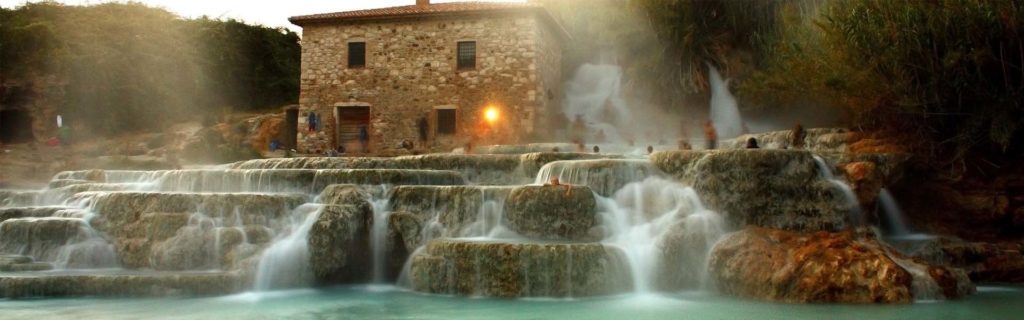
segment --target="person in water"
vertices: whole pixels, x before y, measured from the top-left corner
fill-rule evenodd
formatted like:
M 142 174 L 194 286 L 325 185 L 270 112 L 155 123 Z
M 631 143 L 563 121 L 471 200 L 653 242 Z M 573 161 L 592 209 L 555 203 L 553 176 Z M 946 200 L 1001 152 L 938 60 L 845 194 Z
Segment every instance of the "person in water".
M 711 150 L 716 149 L 717 145 L 717 132 L 712 121 L 710 119 L 705 122 L 704 126 L 704 130 L 706 142 L 706 149 Z
M 794 149 L 803 149 L 805 144 L 806 133 L 804 129 L 800 123 L 797 123 L 793 129 L 792 128 L 790 146 Z
M 566 187 L 566 196 L 570 196 L 572 191 L 572 185 L 570 184 L 561 184 L 558 177 L 551 177 L 551 179 L 544 185 L 547 186 L 551 186 L 555 187 L 564 186 Z
M 600 149 L 599 146 L 596 145 L 593 147 L 593 151 L 595 154 L 600 153 Z
M 747 149 L 759 149 L 758 143 L 756 139 L 757 138 L 751 137 L 747 139 L 746 146 Z
M 650 144 L 647 148 L 647 152 L 648 154 L 652 154 L 654 150 L 653 146 L 650 146 Z

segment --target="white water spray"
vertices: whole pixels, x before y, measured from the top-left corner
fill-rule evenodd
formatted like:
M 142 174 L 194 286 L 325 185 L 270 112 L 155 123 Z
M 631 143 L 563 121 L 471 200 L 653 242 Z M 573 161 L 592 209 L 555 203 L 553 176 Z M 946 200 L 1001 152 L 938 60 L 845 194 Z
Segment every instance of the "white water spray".
M 709 73 L 709 80 L 711 88 L 710 111 L 711 119 L 715 126 L 719 139 L 724 139 L 733 138 L 743 134 L 743 121 L 738 106 L 737 99 L 729 92 L 729 80 L 724 80 L 716 68 L 708 63 Z

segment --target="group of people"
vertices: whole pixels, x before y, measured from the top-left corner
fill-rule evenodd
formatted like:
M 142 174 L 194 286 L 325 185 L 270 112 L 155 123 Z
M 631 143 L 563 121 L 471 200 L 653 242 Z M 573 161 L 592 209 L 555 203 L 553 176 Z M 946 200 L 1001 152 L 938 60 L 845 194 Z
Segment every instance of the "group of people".
M 797 123 L 791 131 L 789 144 L 781 147 L 785 149 L 791 148 L 795 149 L 804 149 L 806 137 L 806 132 L 801 124 Z M 705 139 L 705 149 L 710 150 L 717 148 L 717 131 L 713 122 L 709 119 L 704 123 L 703 128 Z M 760 146 L 756 138 L 750 137 L 746 140 L 745 149 L 759 149 Z M 692 150 L 692 145 L 684 138 L 679 139 L 679 150 Z M 744 132 L 747 132 L 746 124 L 743 124 Z M 685 137 L 685 131 L 682 135 Z M 649 152 L 651 151 L 649 146 Z

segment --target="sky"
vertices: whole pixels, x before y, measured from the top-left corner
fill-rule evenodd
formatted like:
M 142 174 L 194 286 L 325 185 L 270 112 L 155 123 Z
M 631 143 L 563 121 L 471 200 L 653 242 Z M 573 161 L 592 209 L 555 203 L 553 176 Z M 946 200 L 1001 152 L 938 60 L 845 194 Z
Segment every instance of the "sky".
M 262 0 L 134 0 L 152 6 L 161 7 L 187 18 L 192 18 L 204 15 L 225 18 L 233 18 L 250 23 L 254 23 L 274 27 L 285 27 L 300 33 L 301 28 L 290 24 L 286 19 L 291 16 L 397 6 L 416 4 L 414 0 Z M 124 1 L 92 0 L 58 0 L 57 2 L 75 5 L 104 3 L 109 2 L 126 2 Z M 39 2 L 36 0 L 0 0 L 0 7 L 11 8 L 21 5 L 27 2 Z M 435 3 L 458 2 L 451 0 L 431 0 Z M 503 0 L 509 2 L 525 2 L 525 0 Z M 474 0 L 478 1 L 497 1 L 495 0 Z

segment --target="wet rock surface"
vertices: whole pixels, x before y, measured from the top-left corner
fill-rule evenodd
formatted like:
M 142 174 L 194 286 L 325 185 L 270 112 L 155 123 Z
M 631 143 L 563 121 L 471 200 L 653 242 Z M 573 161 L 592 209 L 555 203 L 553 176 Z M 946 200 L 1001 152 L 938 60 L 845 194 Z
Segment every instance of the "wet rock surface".
M 190 296 L 223 295 L 242 291 L 244 287 L 237 274 L 229 273 L 200 272 L 186 273 L 148 273 L 106 274 L 98 272 L 94 274 L 68 273 L 38 274 L 0 274 L 0 297 L 9 298 L 59 297 L 80 296 L 102 296 L 125 297 L 156 296 Z
M 773 301 L 801 303 L 910 303 L 913 299 L 910 288 L 912 278 L 910 274 L 886 256 L 882 251 L 855 243 L 849 234 L 839 235 L 820 233 L 808 236 L 782 231 L 760 228 L 749 228 L 731 235 L 715 246 L 711 256 L 709 269 L 716 286 L 721 292 L 742 297 Z
M 752 227 L 730 235 L 714 247 L 710 257 L 709 271 L 716 287 L 723 293 L 760 300 L 799 303 L 910 303 L 915 298 L 914 294 L 925 295 L 915 289 L 915 277 L 889 255 L 901 258 L 873 239 L 859 240 L 851 232 L 802 234 L 780 230 Z M 913 262 L 925 266 L 927 274 L 938 287 L 940 298 L 957 298 L 973 292 L 973 286 L 958 269 L 924 265 L 920 262 Z
M 410 278 L 413 289 L 421 292 L 496 297 L 579 297 L 605 295 L 627 292 L 632 289 L 630 270 L 623 253 L 616 249 L 597 244 L 494 243 L 447 239 L 430 241 L 423 254 L 413 257 Z
M 330 204 L 324 206 L 310 232 L 309 237 L 310 262 L 315 280 L 318 284 L 325 285 L 343 283 L 357 283 L 369 280 L 372 268 L 372 260 L 369 236 L 372 223 L 373 211 L 366 194 L 356 186 L 331 186 L 321 195 L 320 200 Z
M 607 197 L 612 195 L 626 185 L 633 182 L 641 181 L 649 177 L 658 176 L 662 174 L 650 161 L 638 159 L 599 159 L 597 160 L 567 161 L 557 161 L 546 164 L 539 172 L 534 184 L 541 184 L 549 182 L 553 178 L 558 178 L 561 183 L 565 184 L 584 185 L 589 187 L 600 195 Z
M 854 205 L 844 198 L 841 190 L 830 182 L 822 178 L 811 153 L 797 150 L 734 150 L 657 152 L 651 158 L 658 168 L 679 180 L 692 185 L 708 207 L 724 215 L 728 223 L 737 228 L 750 225 L 802 231 L 837 230 L 844 226 Z
M 845 151 L 849 143 L 857 138 L 857 134 L 841 128 L 810 128 L 805 130 L 804 144 L 803 148 L 808 150 L 840 152 Z M 739 149 L 744 149 L 748 138 L 755 138 L 761 148 L 782 149 L 792 148 L 793 136 L 792 130 L 784 130 L 770 132 L 742 135 L 728 143 L 723 144 L 724 148 Z
M 417 225 L 421 226 L 428 221 L 437 220 L 440 235 L 451 237 L 483 236 L 486 230 L 498 223 L 507 198 L 512 191 L 514 187 L 470 186 L 401 186 L 392 190 L 389 203 L 395 212 L 403 212 L 418 217 L 412 220 L 403 220 L 407 222 L 418 221 Z
M 581 240 L 599 240 L 590 230 L 598 224 L 596 201 L 589 187 L 564 185 L 562 186 L 525 186 L 514 188 L 505 203 L 504 209 L 505 213 L 504 219 L 510 229 L 520 234 L 535 239 L 576 241 Z
M 82 229 L 83 223 L 82 219 L 66 218 L 24 218 L 7 220 L 0 224 L 0 253 L 24 255 L 29 256 L 41 261 L 56 261 L 63 246 L 81 239 L 85 237 Z

